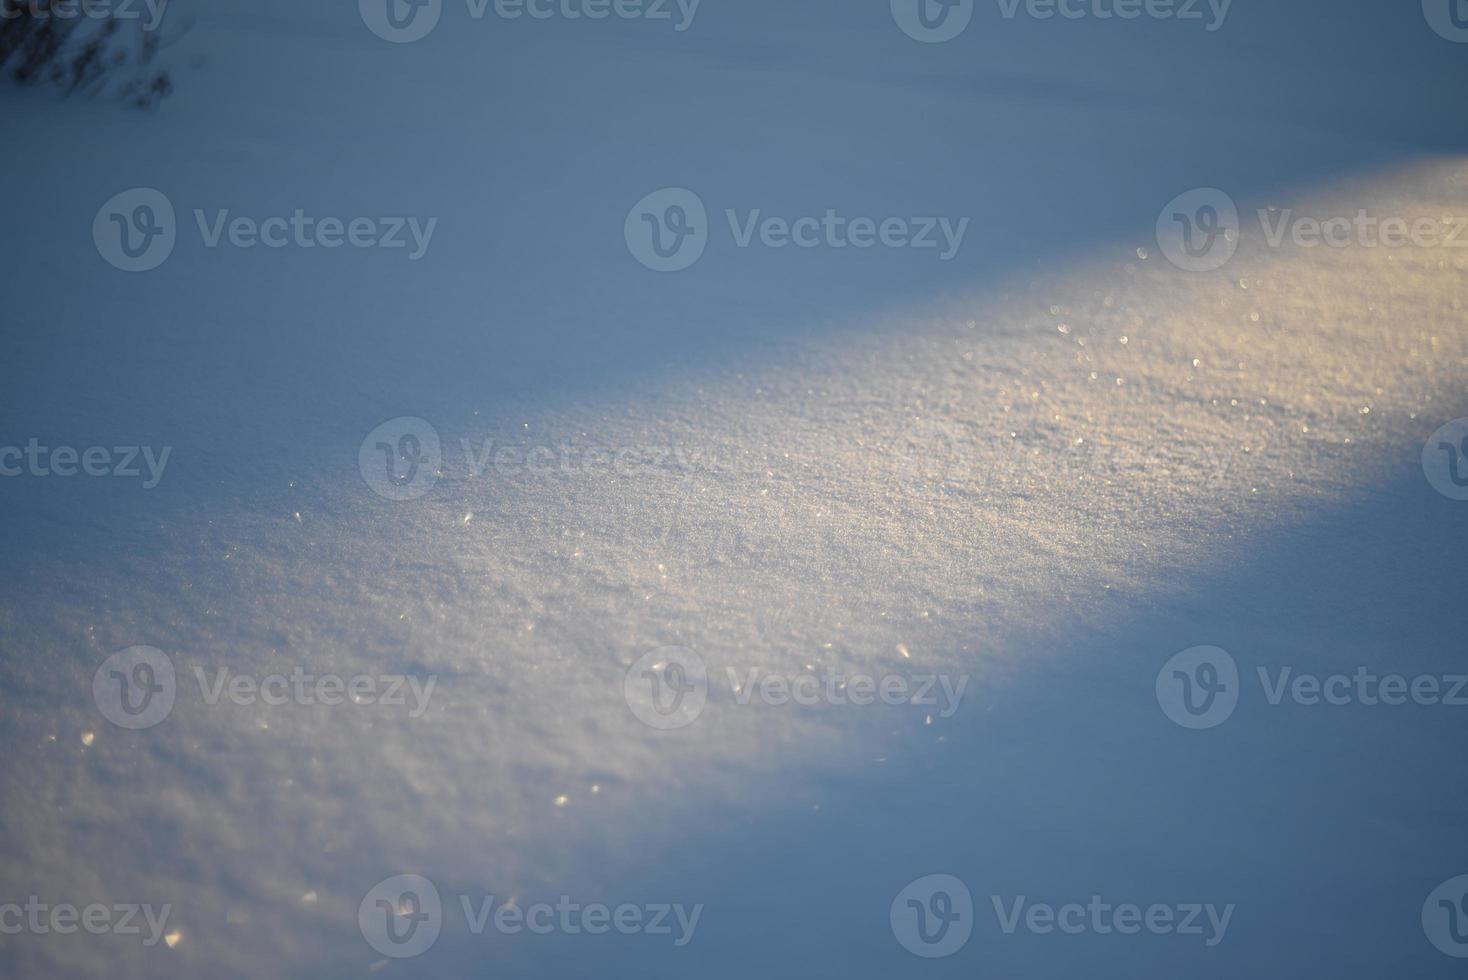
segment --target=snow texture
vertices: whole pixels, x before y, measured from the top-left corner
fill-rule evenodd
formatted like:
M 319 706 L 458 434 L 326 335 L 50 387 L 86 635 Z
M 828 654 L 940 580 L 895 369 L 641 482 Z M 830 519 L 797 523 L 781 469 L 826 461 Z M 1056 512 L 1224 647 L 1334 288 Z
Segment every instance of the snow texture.
M 1468 410 L 1468 249 L 1268 246 L 1255 214 L 1468 216 L 1462 100 L 1467 49 L 1433 35 L 1414 5 L 1238 4 L 1216 34 L 1183 22 L 1010 20 L 981 5 L 964 37 L 929 46 L 903 36 L 883 3 L 705 2 L 689 31 L 652 21 L 474 20 L 452 2 L 433 36 L 397 46 L 369 34 L 351 5 L 179 3 L 172 24 L 197 23 L 165 51 L 179 91 L 153 115 L 31 91 L 0 92 L 9 194 L 0 445 L 172 446 L 162 482 L 25 476 L 0 480 L 0 901 L 171 902 L 171 945 L 118 936 L 0 935 L 4 976 L 1063 976 L 1450 976 L 1457 966 L 1423 938 L 1421 902 L 1438 883 L 1468 870 L 1461 707 L 1268 705 L 1254 671 L 1462 673 L 1467 505 L 1433 491 L 1419 461 L 1427 437 Z M 971 217 L 963 251 L 737 248 L 723 209 L 796 217 L 831 207 L 850 215 Z M 470 934 L 456 897 L 704 904 L 696 937 Z M 1228 937 L 1003 934 L 989 896 L 1084 902 L 1095 893 L 1111 901 L 1236 903 Z M 438 217 L 423 259 L 388 250 L 202 247 L 193 212 Z M 741 705 L 724 679 L 751 671 L 968 675 L 967 695 L 951 718 L 912 706 Z M 315 674 L 405 674 L 437 683 L 422 718 L 386 706 L 208 705 L 193 670 L 262 676 L 298 667 Z M 661 275 L 638 266 L 621 238 L 628 207 L 666 185 L 693 188 L 708 205 L 713 241 L 691 270 Z M 1160 255 L 1153 224 L 1168 199 L 1194 186 L 1227 188 L 1245 220 L 1237 255 L 1220 271 L 1185 273 Z M 135 185 L 159 188 L 178 209 L 179 245 L 160 269 L 128 275 L 100 260 L 89 232 L 101 202 Z M 921 961 L 893 939 L 888 906 L 906 883 L 933 872 L 958 875 L 975 893 L 975 936 L 957 956 Z M 162 725 L 132 732 L 107 723 L 92 700 L 92 674 L 111 653 L 139 643 L 166 650 L 179 670 L 178 702 Z M 1169 656 L 1202 643 L 1233 653 L 1247 693 L 1226 725 L 1188 732 L 1160 711 L 1153 682 Z M 445 898 L 443 936 L 423 957 L 388 961 L 363 941 L 357 903 L 384 877 L 427 875 Z M 645 653 L 668 645 L 696 651 L 711 671 L 708 707 L 688 728 L 657 732 L 623 698 L 624 674 Z M 428 420 L 443 440 L 442 473 L 420 500 L 383 500 L 358 473 L 361 440 L 380 422 L 405 415 Z M 487 445 L 511 462 L 472 472 Z

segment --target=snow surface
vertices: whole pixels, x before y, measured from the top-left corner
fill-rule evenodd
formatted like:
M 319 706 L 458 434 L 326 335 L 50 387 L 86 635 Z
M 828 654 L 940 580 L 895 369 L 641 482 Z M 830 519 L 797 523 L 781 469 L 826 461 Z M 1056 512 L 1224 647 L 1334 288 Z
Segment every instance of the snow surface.
M 1226 647 L 1244 670 L 1460 672 L 1468 506 L 1433 492 L 1418 462 L 1426 438 L 1468 408 L 1467 250 L 1267 248 L 1252 213 L 1271 206 L 1312 214 L 1468 215 L 1461 90 L 1468 51 L 1427 31 L 1415 5 L 1238 5 L 1216 35 L 1182 23 L 1007 21 L 982 8 L 966 36 L 941 46 L 909 41 L 881 3 L 705 3 L 689 32 L 646 22 L 470 22 L 459 5 L 425 41 L 391 46 L 368 34 L 353 7 L 179 2 L 198 23 L 167 50 L 179 92 L 155 115 L 30 92 L 0 92 L 9 195 L 0 443 L 173 446 L 164 481 L 0 479 L 0 899 L 173 903 L 172 947 L 111 936 L 0 936 L 0 970 L 11 976 L 901 976 L 1449 976 L 1458 966 L 1425 942 L 1418 913 L 1435 885 L 1468 869 L 1461 708 L 1272 706 L 1253 696 L 1219 729 L 1185 732 L 1158 710 L 1153 678 L 1171 655 L 1199 643 Z M 691 270 L 662 276 L 637 266 L 621 239 L 627 208 L 664 185 L 696 188 L 711 210 L 971 217 L 963 253 L 738 250 L 725 234 Z M 377 881 L 403 872 L 429 876 L 444 895 L 705 904 L 695 940 L 680 950 L 653 936 L 471 935 L 452 912 L 430 953 L 388 962 L 362 940 L 356 906 Z M 962 708 L 946 720 L 912 707 L 740 706 L 718 682 L 696 724 L 661 733 L 638 722 L 621 695 L 627 667 L 668 644 L 698 651 L 711 669 L 971 674 Z M 247 214 L 438 216 L 431 251 L 418 263 L 392 252 L 206 249 L 188 235 L 193 207 Z M 1236 903 L 1229 938 L 1003 935 L 987 914 L 990 894 L 1036 899 Z M 262 675 L 295 667 L 437 678 L 423 718 L 384 708 L 208 705 L 188 690 L 193 667 Z M 1159 256 L 1152 223 L 1171 196 L 1202 185 L 1229 188 L 1247 218 L 1237 257 L 1215 273 L 1185 274 Z M 160 269 L 128 275 L 102 263 L 89 236 L 100 203 L 134 185 L 162 189 L 180 210 L 180 246 Z M 887 908 L 903 885 L 931 872 L 959 875 L 974 891 L 980 925 L 958 956 L 920 961 L 893 940 Z M 165 649 L 180 668 L 180 699 L 163 725 L 134 733 L 106 723 L 91 700 L 92 673 L 110 653 L 138 643 Z M 422 500 L 375 497 L 358 473 L 358 447 L 371 428 L 398 415 L 428 419 L 444 439 L 443 475 Z M 645 466 L 469 473 L 461 444 L 653 450 Z

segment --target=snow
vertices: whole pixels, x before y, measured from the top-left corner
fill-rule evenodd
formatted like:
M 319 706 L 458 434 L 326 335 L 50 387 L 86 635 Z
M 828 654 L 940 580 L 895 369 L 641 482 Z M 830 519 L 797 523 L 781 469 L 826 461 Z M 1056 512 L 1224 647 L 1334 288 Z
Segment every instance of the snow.
M 395 46 L 371 36 L 350 6 L 194 4 L 195 28 L 168 49 L 179 92 L 155 115 L 30 92 L 0 92 L 12 194 L 0 445 L 172 446 L 161 482 L 29 476 L 2 479 L 5 590 L 0 595 L 0 901 L 171 903 L 170 941 L 150 947 L 126 936 L 0 935 L 0 971 L 17 976 L 578 975 L 1053 975 L 1226 977 L 1253 970 L 1340 977 L 1445 976 L 1456 966 L 1423 937 L 1422 901 L 1467 867 L 1457 707 L 1268 704 L 1254 672 L 1451 674 L 1464 668 L 1459 616 L 1468 513 L 1422 478 L 1424 441 L 1467 410 L 1466 253 L 1448 248 L 1269 248 L 1255 213 L 1468 215 L 1468 179 L 1457 122 L 1465 50 L 1431 34 L 1416 11 L 1245 9 L 1214 35 L 1181 23 L 1008 21 L 982 9 L 963 38 L 921 46 L 897 31 L 884 4 L 705 4 L 685 33 L 655 22 L 473 21 L 454 3 L 430 38 Z M 962 251 L 736 248 L 725 211 L 971 218 Z M 704 904 L 695 937 L 470 934 L 458 898 Z M 1003 934 L 990 897 L 1237 905 L 1226 937 Z M 439 219 L 428 250 L 203 247 L 192 211 Z M 913 706 L 739 704 L 725 671 L 969 677 L 952 717 Z M 387 706 L 206 703 L 194 670 L 435 678 L 423 716 Z M 1227 188 L 1246 223 L 1235 258 L 1215 273 L 1183 273 L 1160 255 L 1153 225 L 1166 201 L 1194 186 Z M 638 266 L 621 237 L 628 207 L 663 186 L 695 189 L 712 220 L 708 251 L 687 271 L 658 274 Z M 179 243 L 159 269 L 130 275 L 104 264 L 90 238 L 99 205 L 133 186 L 159 188 L 178 210 Z M 1200 644 L 1229 650 L 1246 681 L 1235 715 L 1216 729 L 1187 732 L 1160 711 L 1153 683 L 1169 657 Z M 443 935 L 422 957 L 388 962 L 362 938 L 356 910 L 374 884 L 401 873 L 427 876 L 444 897 Z M 974 892 L 974 938 L 952 957 L 920 961 L 894 939 L 888 909 L 907 884 L 930 873 L 956 875 Z M 138 732 L 111 725 L 93 702 L 92 675 L 112 653 L 138 644 L 162 648 L 178 668 L 178 699 L 165 722 Z M 661 732 L 639 721 L 622 695 L 629 666 L 667 646 L 694 651 L 709 668 L 709 703 L 691 725 Z M 426 420 L 442 440 L 442 471 L 418 500 L 379 497 L 358 470 L 366 434 L 401 416 Z

